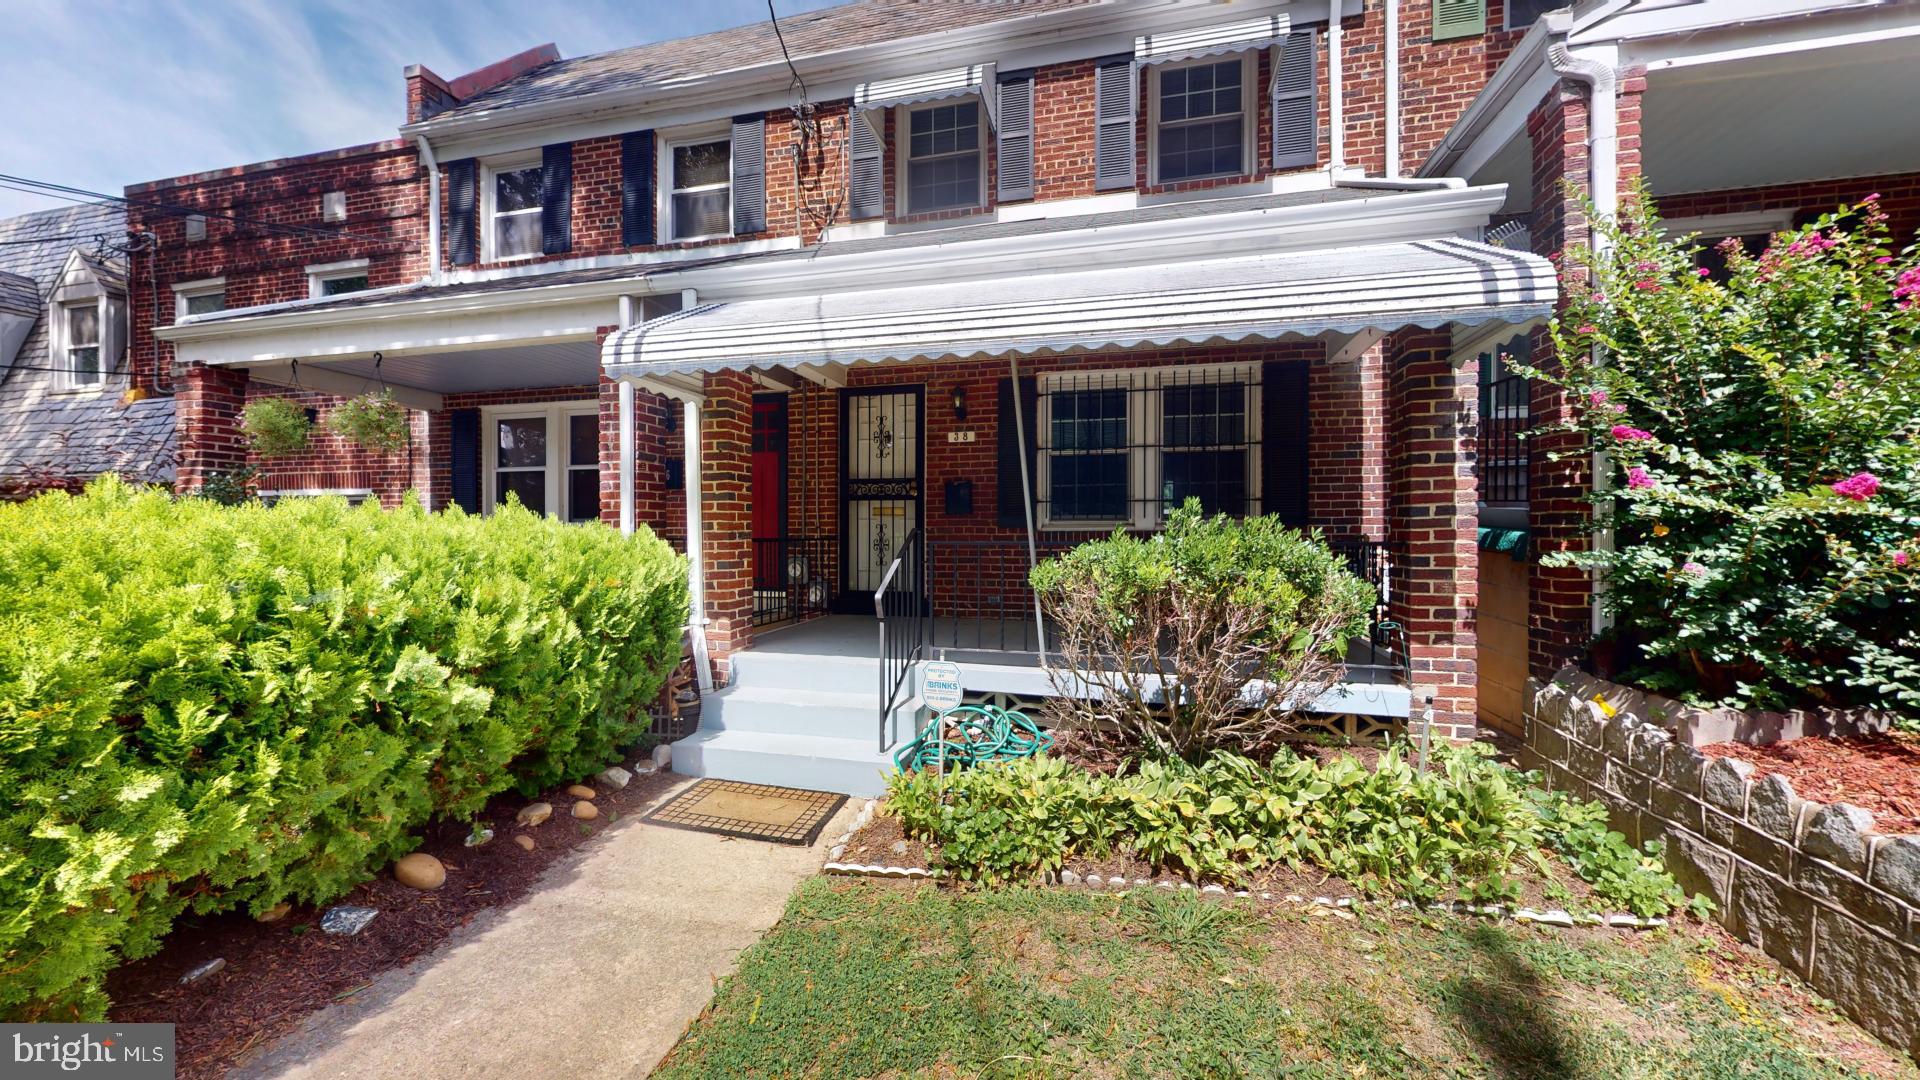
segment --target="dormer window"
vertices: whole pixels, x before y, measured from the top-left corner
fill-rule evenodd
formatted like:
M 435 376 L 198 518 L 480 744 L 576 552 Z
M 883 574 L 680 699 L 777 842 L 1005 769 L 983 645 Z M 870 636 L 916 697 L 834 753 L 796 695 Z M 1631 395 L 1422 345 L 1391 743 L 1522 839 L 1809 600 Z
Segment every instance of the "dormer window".
M 483 192 L 488 258 L 495 261 L 523 258 L 540 254 L 542 250 L 542 227 L 541 169 L 539 160 L 515 161 L 491 166 L 487 169 Z
M 100 313 L 100 304 L 90 301 L 76 304 L 63 305 L 60 314 L 64 322 L 64 370 L 66 386 L 75 390 L 99 386 L 104 381 Z
M 963 100 L 905 108 L 905 214 L 912 215 L 980 207 L 985 186 L 985 159 L 982 136 L 981 109 L 979 100 Z
M 723 137 L 670 143 L 667 157 L 668 217 L 668 235 L 675 241 L 689 241 L 725 237 L 733 233 L 731 140 Z
M 1165 183 L 1243 175 L 1250 172 L 1254 107 L 1251 91 L 1255 78 L 1251 69 L 1254 53 L 1246 53 L 1222 60 L 1216 58 L 1154 67 L 1151 123 L 1153 183 Z

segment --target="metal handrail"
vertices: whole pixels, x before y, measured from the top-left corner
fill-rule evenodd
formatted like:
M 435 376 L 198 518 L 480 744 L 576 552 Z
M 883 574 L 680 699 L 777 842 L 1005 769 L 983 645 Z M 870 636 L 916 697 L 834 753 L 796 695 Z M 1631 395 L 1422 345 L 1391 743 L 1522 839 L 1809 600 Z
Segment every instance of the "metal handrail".
M 874 593 L 875 614 L 879 625 L 879 751 L 884 754 L 892 748 L 889 719 L 916 662 L 923 658 L 926 638 L 924 585 L 921 553 L 922 531 L 917 527 L 910 531 L 900 545 Z M 889 607 L 898 608 L 904 597 L 906 610 L 892 612 L 903 618 L 889 619 Z M 901 581 L 907 586 L 904 594 L 896 585 Z

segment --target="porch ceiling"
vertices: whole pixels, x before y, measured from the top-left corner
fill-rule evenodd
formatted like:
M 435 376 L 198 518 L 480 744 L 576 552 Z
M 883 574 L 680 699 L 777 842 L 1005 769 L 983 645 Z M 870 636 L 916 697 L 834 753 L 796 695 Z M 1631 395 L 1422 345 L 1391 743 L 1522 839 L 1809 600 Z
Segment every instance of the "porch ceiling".
M 1550 313 L 1556 292 L 1552 266 L 1536 256 L 1456 239 L 1436 240 L 1157 265 L 1008 277 L 964 284 L 850 291 L 813 296 L 707 304 L 609 336 L 602 362 L 615 377 L 644 378 L 734 369 L 1079 352 L 1111 348 L 1204 344 L 1459 323 L 1524 322 Z
M 592 340 L 467 349 L 434 353 L 383 355 L 377 371 L 372 357 L 305 360 L 296 367 L 284 362 L 252 368 L 255 379 L 285 383 L 298 382 L 337 392 L 336 387 L 319 384 L 357 378 L 370 387 L 384 383 L 440 395 L 597 384 L 599 376 L 599 346 Z

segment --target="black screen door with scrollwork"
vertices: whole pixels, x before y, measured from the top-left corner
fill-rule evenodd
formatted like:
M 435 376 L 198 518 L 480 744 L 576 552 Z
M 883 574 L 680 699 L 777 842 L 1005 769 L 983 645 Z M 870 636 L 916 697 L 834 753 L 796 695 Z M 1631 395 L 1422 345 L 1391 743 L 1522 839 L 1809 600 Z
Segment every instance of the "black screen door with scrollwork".
M 902 541 L 920 524 L 924 451 L 922 436 L 922 391 L 917 387 L 909 390 L 887 389 L 847 391 L 843 405 L 841 460 L 844 550 L 842 561 L 844 579 L 841 594 L 849 611 L 872 613 L 872 597 Z

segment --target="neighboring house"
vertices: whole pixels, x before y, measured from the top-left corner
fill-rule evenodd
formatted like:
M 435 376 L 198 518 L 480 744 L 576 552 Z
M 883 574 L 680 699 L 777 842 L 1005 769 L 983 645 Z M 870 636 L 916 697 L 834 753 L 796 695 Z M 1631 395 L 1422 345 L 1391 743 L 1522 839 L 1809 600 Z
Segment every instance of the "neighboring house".
M 735 778 L 868 791 L 913 706 L 910 662 L 937 653 L 962 662 L 971 695 L 1023 702 L 1048 692 L 1026 570 L 1030 558 L 1119 527 L 1149 532 L 1185 497 L 1231 513 L 1271 512 L 1325 533 L 1384 593 L 1372 635 L 1354 650 L 1347 685 L 1315 706 L 1328 727 L 1355 735 L 1402 725 L 1465 738 L 1479 723 L 1480 494 L 1475 471 L 1483 367 L 1530 343 L 1557 301 L 1551 254 L 1570 215 L 1553 182 L 1584 160 L 1568 122 L 1586 90 L 1572 75 L 1507 75 L 1566 22 L 1531 5 L 1445 0 L 1181 3 L 1164 0 L 1046 0 L 1017 4 L 916 4 L 885 0 L 782 18 L 783 43 L 766 24 L 569 60 L 546 46 L 454 80 L 411 67 L 401 139 L 135 186 L 134 223 L 154 240 L 135 271 L 136 373 L 178 372 L 182 488 L 253 463 L 263 492 L 341 491 L 393 502 L 407 489 L 484 514 L 506 498 L 569 520 L 651 527 L 690 554 L 700 677 L 721 686 L 675 766 Z M 252 461 L 235 424 L 247 399 L 290 395 L 322 414 L 343 396 L 384 386 L 417 412 L 408 451 L 374 458 L 321 435 L 299 459 Z M 1585 581 L 1535 572 L 1535 624 L 1586 612 Z M 1573 494 L 1530 463 L 1528 487 L 1499 499 L 1538 537 L 1542 490 L 1560 515 Z M 1481 158 L 1502 172 L 1441 165 L 1549 104 L 1524 146 Z M 1531 660 L 1546 671 L 1578 646 L 1556 635 Z M 1510 479 L 1532 447 L 1507 447 L 1494 460 Z M 1728 0 L 1680 7 L 1698 12 L 1747 8 Z M 1571 543 L 1572 512 L 1551 522 Z
M 125 215 L 117 206 L 81 205 L 0 220 L 0 498 L 17 499 L 50 489 L 75 489 L 100 473 L 115 472 L 137 482 L 172 482 L 173 403 L 134 393 L 125 359 L 128 336 Z

